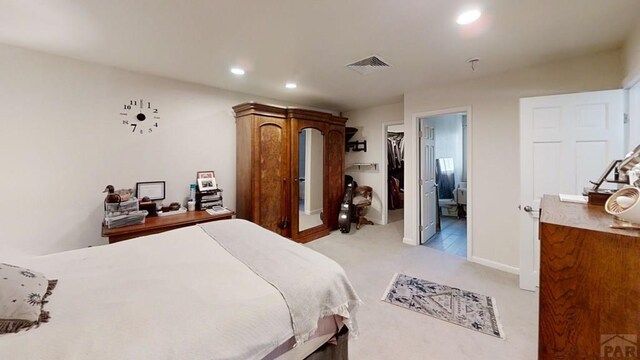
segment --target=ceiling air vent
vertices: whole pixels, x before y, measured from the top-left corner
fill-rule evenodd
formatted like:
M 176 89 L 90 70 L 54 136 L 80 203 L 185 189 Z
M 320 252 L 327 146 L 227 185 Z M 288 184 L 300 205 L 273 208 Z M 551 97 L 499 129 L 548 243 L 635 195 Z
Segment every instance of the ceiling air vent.
M 351 69 L 363 75 L 367 75 L 385 69 L 391 66 L 377 56 L 374 55 L 367 58 L 358 61 L 351 64 L 347 65 L 347 68 Z

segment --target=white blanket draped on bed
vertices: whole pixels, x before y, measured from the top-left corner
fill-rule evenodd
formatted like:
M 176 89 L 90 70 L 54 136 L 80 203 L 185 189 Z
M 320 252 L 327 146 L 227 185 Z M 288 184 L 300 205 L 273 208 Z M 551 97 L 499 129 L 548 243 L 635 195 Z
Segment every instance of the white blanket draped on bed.
M 50 321 L 35 329 L 15 334 L 0 335 L 0 359 L 63 359 L 67 360 L 134 359 L 260 359 L 293 336 L 291 317 L 287 304 L 279 291 L 233 256 L 199 227 L 194 226 L 114 244 L 22 259 L 13 263 L 40 271 L 48 277 L 60 280 L 45 308 L 51 315 Z M 247 235 L 255 239 L 270 233 L 247 230 L 245 222 L 230 220 L 228 225 L 221 226 L 222 238 L 228 234 Z M 290 274 L 295 276 L 298 253 L 292 250 L 288 258 L 280 258 L 278 262 L 291 262 Z M 334 262 L 318 254 L 318 267 L 335 268 Z M 314 282 L 320 280 L 309 274 L 305 281 Z M 302 248 L 301 258 L 313 258 Z
M 353 334 L 357 334 L 357 326 L 354 317 L 357 308 L 361 302 L 343 270 L 338 264 L 317 252 L 270 232 L 265 234 L 259 226 L 244 220 L 233 220 L 206 223 L 200 226 L 234 256 L 244 263 L 261 277 L 273 285 L 281 292 L 290 310 L 296 343 L 299 344 L 307 340 L 315 331 L 319 320 L 325 316 L 339 315 L 345 318 L 345 324 Z M 303 284 L 312 286 L 299 286 Z

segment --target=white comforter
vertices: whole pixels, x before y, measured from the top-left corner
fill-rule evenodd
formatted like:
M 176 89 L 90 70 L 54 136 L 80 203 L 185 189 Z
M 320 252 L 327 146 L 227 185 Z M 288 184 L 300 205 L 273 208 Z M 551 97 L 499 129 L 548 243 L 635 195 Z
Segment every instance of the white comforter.
M 361 302 L 353 287 L 341 266 L 334 261 L 319 253 L 274 233 L 266 231 L 257 225 L 244 220 L 219 221 L 202 224 L 201 228 L 206 232 L 231 254 L 245 264 L 261 277 L 279 290 L 288 306 L 292 321 L 293 331 L 298 346 L 310 338 L 316 331 L 319 320 L 325 317 L 337 315 L 343 318 L 343 324 L 347 326 L 352 334 L 357 334 L 357 324 L 355 314 Z
M 278 290 L 258 276 L 214 241 L 198 225 L 165 233 L 109 245 L 30 258 L 16 264 L 42 272 L 50 279 L 60 279 L 45 309 L 50 311 L 51 320 L 36 329 L 15 334 L 0 335 L 0 359 L 93 359 L 259 359 L 292 336 L 291 317 L 284 299 Z

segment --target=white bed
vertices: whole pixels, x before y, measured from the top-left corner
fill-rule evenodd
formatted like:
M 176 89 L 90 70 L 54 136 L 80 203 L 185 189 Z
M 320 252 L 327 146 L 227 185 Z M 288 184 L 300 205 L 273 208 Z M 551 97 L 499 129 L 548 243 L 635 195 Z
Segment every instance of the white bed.
M 279 290 L 253 271 L 214 240 L 199 225 L 113 244 L 23 259 L 17 264 L 41 272 L 50 279 L 58 279 L 58 284 L 45 307 L 52 319 L 38 328 L 13 334 L 0 335 L 0 356 L 4 359 L 256 359 L 272 357 L 275 349 L 291 340 L 294 333 L 289 305 Z M 333 335 L 319 332 L 314 335 L 315 339 L 299 345 L 295 350 L 307 355 Z M 226 220 L 257 236 L 264 236 L 268 231 L 241 220 Z M 328 268 L 338 265 L 326 258 Z M 299 246 L 304 253 L 312 250 Z

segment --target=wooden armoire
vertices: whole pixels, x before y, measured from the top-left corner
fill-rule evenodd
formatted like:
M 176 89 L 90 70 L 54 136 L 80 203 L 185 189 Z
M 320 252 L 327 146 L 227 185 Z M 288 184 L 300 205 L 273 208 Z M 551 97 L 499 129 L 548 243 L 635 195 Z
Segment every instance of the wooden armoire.
M 323 112 L 293 108 L 287 108 L 250 102 L 234 106 L 237 133 L 236 208 L 237 217 L 251 221 L 267 229 L 299 242 L 307 242 L 326 235 L 332 230 L 338 228 L 338 215 L 344 191 L 345 145 L 345 128 L 346 118 Z

